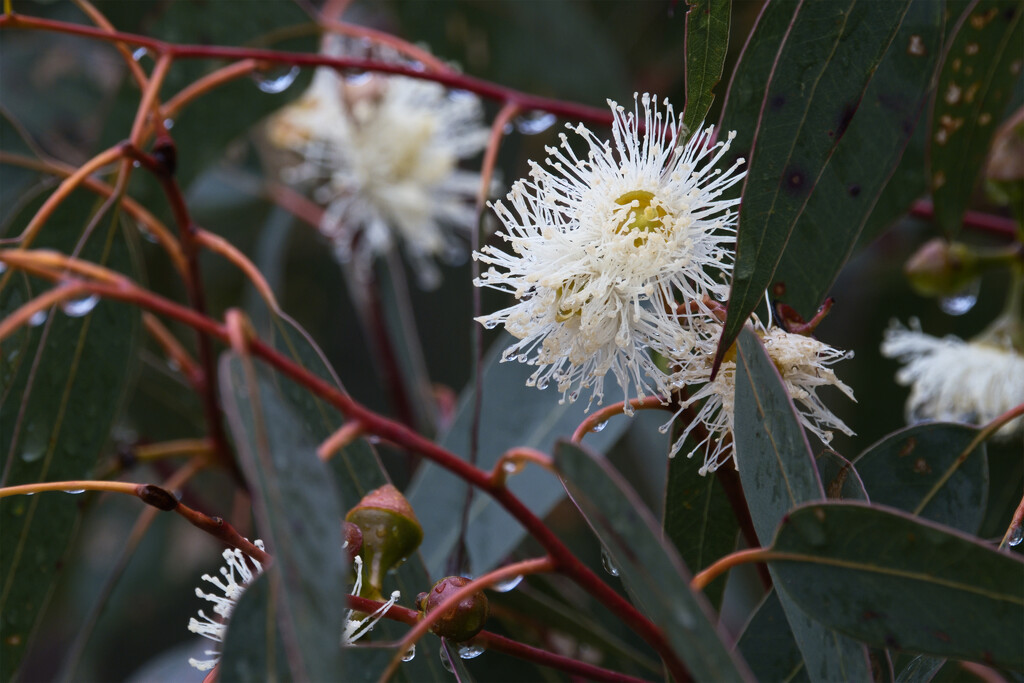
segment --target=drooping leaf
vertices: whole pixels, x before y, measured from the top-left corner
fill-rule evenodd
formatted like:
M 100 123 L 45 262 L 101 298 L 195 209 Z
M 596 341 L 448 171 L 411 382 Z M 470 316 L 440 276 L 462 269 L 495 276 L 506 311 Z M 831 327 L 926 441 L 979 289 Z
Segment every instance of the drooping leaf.
M 714 99 L 713 89 L 721 79 L 728 47 L 732 3 L 728 0 L 698 0 L 689 4 L 686 17 L 686 107 L 683 119 L 685 125 L 692 133 L 703 123 Z
M 764 546 L 770 543 L 777 525 L 791 509 L 800 503 L 823 500 L 825 495 L 806 437 L 777 370 L 754 332 L 748 327 L 741 332 L 737 344 L 734 445 L 737 466 L 757 536 Z M 783 593 L 779 595 L 781 602 L 812 681 L 853 679 L 866 680 L 870 677 L 866 648 L 815 622 Z
M 281 632 L 290 673 L 295 679 L 330 680 L 337 677 L 341 663 L 340 639 L 348 580 L 340 545 L 342 506 L 325 464 L 316 456 L 314 440 L 261 370 L 257 370 L 252 361 L 227 352 L 221 359 L 219 377 L 226 413 L 237 448 L 240 464 L 253 499 L 254 513 L 260 533 L 274 559 L 273 603 L 271 608 Z
M 753 680 L 746 664 L 725 646 L 723 636 L 714 625 L 714 615 L 704 598 L 689 589 L 691 577 L 678 555 L 661 537 L 661 530 L 637 496 L 604 459 L 574 444 L 562 441 L 555 448 L 555 461 L 567 491 L 599 539 L 626 586 L 634 602 L 667 636 L 674 651 L 698 680 Z
M 1021 646 L 1021 625 L 1024 621 L 1024 561 L 1016 554 L 1001 552 L 957 531 L 928 522 L 894 509 L 852 503 L 807 504 L 792 512 L 781 525 L 771 549 L 784 557 L 771 562 L 778 586 L 814 618 L 871 645 L 952 658 L 973 660 L 1019 670 L 1024 668 L 1024 650 Z
M 920 511 L 922 517 L 972 534 L 977 533 L 985 515 L 989 484 L 988 461 L 985 445 L 981 443 L 962 464 L 957 465 L 958 458 L 977 435 L 979 429 L 961 424 L 934 423 L 912 426 L 895 432 L 869 448 L 856 459 L 855 465 L 873 502 L 887 505 L 916 514 L 924 499 L 952 467 L 953 473 Z
M 523 446 L 549 452 L 558 437 L 569 436 L 586 416 L 585 403 L 560 403 L 561 395 L 551 389 L 540 391 L 524 384 L 533 368 L 514 362 L 500 363 L 501 351 L 507 344 L 508 337 L 501 337 L 485 358 L 482 371 L 484 391 L 481 416 L 478 466 L 488 470 L 508 448 Z M 460 479 L 429 463 L 424 463 L 409 489 L 408 497 L 418 515 L 430 544 L 424 548 L 424 558 L 430 575 L 441 576 L 447 574 L 446 562 L 457 541 L 466 487 Z M 491 569 L 523 540 L 526 534 L 517 522 L 487 496 L 475 495 L 471 508 L 467 544 L 471 573 L 480 574 Z M 548 472 L 535 467 L 526 467 L 521 473 L 509 478 L 509 487 L 536 515 L 545 516 L 565 494 L 561 486 Z M 452 427 L 440 438 L 441 445 L 468 460 L 473 407 L 473 392 L 470 387 L 462 397 Z M 603 430 L 587 437 L 588 445 L 600 450 L 609 447 L 627 427 L 627 419 L 612 419 Z
M 796 682 L 809 680 L 802 656 L 791 631 L 777 592 L 772 590 L 763 599 L 744 628 L 737 643 L 737 648 L 750 665 L 757 680 L 764 681 Z
M 796 221 L 776 271 L 772 291 L 792 306 L 805 318 L 810 318 L 829 293 L 832 284 L 856 245 L 858 238 L 889 178 L 900 161 L 930 92 L 929 87 L 941 51 L 944 4 L 933 0 L 913 0 L 867 87 L 857 109 L 844 134 L 838 129 L 829 132 L 843 136 L 820 172 L 818 182 Z
M 746 56 L 739 69 L 751 69 L 765 78 L 747 77 L 763 84 L 761 105 L 755 118 L 740 119 L 731 98 L 723 118 L 726 130 L 748 131 L 734 141 L 736 154 L 748 158 L 749 170 L 744 184 L 732 287 L 719 355 L 724 355 L 769 285 L 794 228 L 827 171 L 831 159 L 859 107 L 870 78 L 894 38 L 910 1 L 876 2 L 869 0 L 844 0 L 840 2 L 800 3 L 775 52 L 770 54 L 771 66 L 749 65 Z
M 132 376 L 138 345 L 138 311 L 131 307 L 99 300 L 91 310 L 87 298 L 69 308 L 55 307 L 46 312 L 44 319 L 4 340 L 0 363 L 0 458 L 2 462 L 1 486 L 88 478 L 103 450 Z M 62 560 L 73 538 L 79 518 L 81 498 L 51 493 L 0 499 L 0 679 L 12 680 L 61 573 Z M 92 194 L 74 192 L 49 219 L 33 246 L 72 252 L 100 203 Z M 133 275 L 131 250 L 116 211 L 98 218 L 96 230 L 82 249 L 81 257 Z M 0 275 L 0 319 L 49 288 L 51 283 L 29 278 L 13 270 Z M 33 201 L 8 226 L 13 231 L 20 231 L 40 204 Z
M 701 476 L 699 462 L 682 456 L 684 449 L 679 456 L 667 460 L 667 483 L 665 489 L 663 525 L 665 535 L 674 545 L 689 570 L 697 573 L 735 549 L 739 527 L 735 513 L 718 477 L 713 475 Z M 725 576 L 712 582 L 703 592 L 714 607 L 720 607 L 725 587 Z M 682 430 L 678 422 L 673 427 L 672 444 Z
M 994 135 L 1021 71 L 1021 56 L 1024 52 L 1024 6 L 1014 0 L 976 0 L 962 16 L 954 38 L 944 57 L 936 91 L 929 132 L 930 185 L 937 223 L 949 235 L 957 234 Z

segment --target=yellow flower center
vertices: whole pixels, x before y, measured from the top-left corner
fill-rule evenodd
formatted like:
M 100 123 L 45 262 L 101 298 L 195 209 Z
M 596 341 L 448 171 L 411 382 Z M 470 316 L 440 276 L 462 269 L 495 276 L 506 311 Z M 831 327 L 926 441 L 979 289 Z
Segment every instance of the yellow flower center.
M 570 308 L 565 299 L 575 293 L 577 286 L 575 280 L 570 280 L 562 287 L 557 288 L 556 293 L 556 322 L 564 322 L 575 316 L 581 315 L 581 307 L 574 308 Z
M 666 227 L 662 220 L 668 213 L 663 207 L 651 205 L 654 198 L 653 193 L 641 190 L 637 190 L 626 193 L 615 200 L 618 205 L 631 207 L 626 217 L 616 228 L 617 233 L 636 231 L 643 233 L 649 233 L 657 231 L 665 231 Z M 634 241 L 634 245 L 638 247 L 643 245 L 646 241 L 646 236 L 638 236 Z

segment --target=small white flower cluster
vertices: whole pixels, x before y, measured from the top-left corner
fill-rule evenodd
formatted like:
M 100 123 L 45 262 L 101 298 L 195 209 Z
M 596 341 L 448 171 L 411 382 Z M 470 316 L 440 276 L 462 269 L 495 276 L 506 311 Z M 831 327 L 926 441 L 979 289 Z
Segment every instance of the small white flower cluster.
M 203 575 L 201 579 L 216 587 L 223 595 L 204 592 L 201 587 L 196 587 L 196 595 L 214 604 L 213 611 L 217 615 L 214 619 L 206 615 L 202 609 L 198 611 L 198 618 L 190 618 L 188 630 L 219 643 L 223 643 L 227 628 L 227 624 L 238 601 L 245 590 L 264 571 L 261 563 L 247 556 L 239 549 L 229 549 L 222 552 L 226 565 L 219 570 L 220 576 Z M 208 650 L 204 653 L 214 658 L 206 660 L 189 659 L 190 665 L 201 671 L 211 670 L 219 662 L 220 652 L 213 650 Z M 264 550 L 264 543 L 258 539 L 253 542 L 259 549 Z
M 208 593 L 197 587 L 196 596 L 214 603 L 215 619 L 208 616 L 200 609 L 197 617 L 190 618 L 188 630 L 219 643 L 223 643 L 232 613 L 245 590 L 263 571 L 262 564 L 236 549 L 230 549 L 223 552 L 226 565 L 219 570 L 220 577 L 204 574 L 201 579 L 214 585 L 223 595 Z M 400 591 L 394 591 L 388 600 L 372 613 L 359 619 L 354 618 L 354 610 L 347 610 L 345 623 L 341 636 L 341 646 L 350 645 L 370 632 L 384 615 L 400 598 Z M 189 664 L 200 671 L 208 671 L 218 664 L 221 652 L 206 649 L 205 654 L 213 658 L 205 660 L 189 658 Z M 362 557 L 356 556 L 353 562 L 355 578 L 352 594 L 359 595 L 362 585 Z M 259 549 L 264 550 L 263 541 L 257 539 L 254 543 Z
M 828 385 L 836 387 L 851 400 L 855 400 L 852 389 L 840 380 L 829 366 L 841 360 L 852 357 L 852 352 L 844 352 L 811 337 L 788 332 L 778 327 L 762 325 L 755 315 L 750 322 L 780 375 L 787 391 L 797 409 L 797 414 L 805 429 L 826 444 L 831 442 L 834 429 L 848 435 L 854 434 L 843 421 L 828 409 L 816 394 L 817 387 Z M 689 454 L 704 449 L 705 458 L 699 473 L 703 475 L 713 471 L 733 457 L 732 434 L 735 412 L 736 360 L 735 346 L 726 355 L 714 380 L 708 383 L 716 345 L 722 330 L 720 323 L 706 325 L 704 353 L 697 355 L 700 364 L 687 368 L 677 380 L 688 385 L 704 383 L 702 387 L 682 404 L 674 419 L 696 403 L 704 401 L 695 417 L 681 433 L 671 450 L 672 457 L 682 448 L 685 440 L 698 425 L 703 425 L 707 435 Z
M 490 130 L 482 124 L 482 107 L 476 95 L 450 92 L 435 82 L 398 76 L 374 75 L 346 78 L 328 68 L 319 68 L 309 89 L 295 102 L 278 113 L 268 124 L 267 137 L 274 146 L 297 153 L 301 162 L 285 169 L 281 177 L 290 184 L 313 186 L 313 199 L 325 207 L 319 230 L 332 242 L 339 261 L 350 262 L 363 274 L 377 257 L 401 242 L 424 287 L 436 287 L 441 278 L 434 259 L 452 260 L 465 253 L 465 240 L 454 237 L 458 231 L 466 234 L 477 226 L 473 201 L 482 181 L 479 173 L 459 169 L 459 161 L 475 156 L 485 147 Z
M 587 145 L 586 153 L 578 156 L 564 133 L 559 147 L 549 147 L 545 166 L 532 162 L 530 176 L 515 183 L 505 202 L 494 203 L 508 251 L 489 245 L 473 256 L 489 267 L 474 284 L 508 292 L 516 298 L 514 305 L 478 319 L 487 329 L 501 325 L 519 340 L 504 351 L 503 358 L 537 366 L 527 383 L 542 389 L 553 382 L 565 401 L 573 401 L 590 389 L 590 403 L 604 401 L 606 376 L 610 373 L 623 391 L 628 413 L 630 396 L 656 395 L 666 401 L 673 391 L 685 386 L 701 386 L 683 407 L 705 402 L 673 449 L 674 454 L 691 431 L 701 423 L 709 434 L 696 449 L 707 451 L 701 473 L 712 471 L 730 458 L 736 363 L 727 360 L 712 383 L 710 376 L 720 331 L 721 302 L 728 296 L 739 200 L 721 195 L 745 177 L 740 158 L 724 171 L 717 167 L 729 151 L 734 133 L 715 143 L 713 126 L 702 129 L 686 140 L 687 132 L 666 99 L 660 108 L 654 96 L 637 94 L 632 112 L 609 101 L 613 114 L 612 141 L 603 141 L 582 125 L 571 127 Z M 828 444 L 834 430 L 852 433 L 814 394 L 817 386 L 832 384 L 852 399 L 852 391 L 827 366 L 848 355 L 811 338 L 763 326 L 751 320 L 782 375 L 807 428 Z
M 671 377 L 659 369 L 650 351 L 675 359 L 684 357 L 694 344 L 683 324 L 711 313 L 704 303 L 705 295 L 724 300 L 731 264 L 738 199 L 721 199 L 722 193 L 745 177 L 738 160 L 724 173 L 715 167 L 729 150 L 729 141 L 712 144 L 713 126 L 698 132 L 684 145 L 685 130 L 666 99 L 664 114 L 650 94 L 637 97 L 632 112 L 609 101 L 614 117 L 612 142 L 602 141 L 582 125 L 572 128 L 590 147 L 584 156 L 578 156 L 563 133 L 560 147 L 547 147 L 546 167 L 532 162 L 530 177 L 514 183 L 506 205 L 499 201 L 493 206 L 504 227 L 501 237 L 509 244 L 510 253 L 489 245 L 473 256 L 489 267 L 474 284 L 513 293 L 518 303 L 478 320 L 488 328 L 501 325 L 520 341 L 507 349 L 503 357 L 538 366 L 529 381 L 540 389 L 553 382 L 566 400 L 575 401 L 584 389 L 591 389 L 590 401 L 603 402 L 605 377 L 610 371 L 626 395 L 667 395 L 671 390 Z M 696 303 L 695 309 L 677 310 L 676 297 Z
M 883 355 L 900 360 L 904 364 L 895 377 L 899 384 L 912 387 L 906 406 L 906 419 L 910 424 L 928 420 L 964 422 L 971 424 L 985 424 L 1024 402 L 1024 357 L 1008 342 L 1001 344 L 994 339 L 968 342 L 954 336 L 939 338 L 922 333 L 919 321 L 911 319 L 909 329 L 894 321 L 886 332 L 881 348 Z M 1002 427 L 995 436 L 1005 439 L 1024 431 L 1024 419 L 1017 418 Z

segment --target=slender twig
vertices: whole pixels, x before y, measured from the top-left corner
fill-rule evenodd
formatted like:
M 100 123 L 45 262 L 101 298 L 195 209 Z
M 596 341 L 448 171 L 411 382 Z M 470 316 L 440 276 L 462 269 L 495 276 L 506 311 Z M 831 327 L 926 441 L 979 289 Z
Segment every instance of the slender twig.
M 191 385 L 197 390 L 201 388 L 202 378 L 202 370 L 198 364 L 181 344 L 156 316 L 146 312 L 142 317 L 143 324 L 146 330 L 163 349 L 167 357 L 188 380 Z
M 320 459 L 324 461 L 328 460 L 338 451 L 342 449 L 360 437 L 364 432 L 362 424 L 357 421 L 351 421 L 345 423 L 342 427 L 337 430 L 320 445 L 317 450 L 317 454 Z
M 139 461 L 149 461 L 174 457 L 188 457 L 201 463 L 204 456 L 212 455 L 213 448 L 209 439 L 202 438 L 200 439 L 182 439 L 151 444 L 138 445 L 132 448 L 132 456 Z M 177 488 L 169 485 L 165 488 Z
M 596 411 L 585 418 L 575 430 L 572 436 L 572 442 L 579 443 L 587 433 L 600 430 L 601 426 L 613 417 L 627 412 L 626 402 L 617 402 Z M 642 398 L 632 399 L 628 402 L 630 410 L 663 409 L 668 410 L 663 400 L 655 395 Z
M 195 231 L 195 237 L 198 244 L 223 257 L 239 268 L 250 281 L 264 301 L 272 311 L 280 313 L 281 309 L 270 286 L 258 268 L 238 248 L 222 237 L 197 227 Z
M 131 50 L 124 43 L 115 43 L 114 47 L 120 52 L 124 61 L 140 90 L 144 90 L 148 81 L 148 78 L 141 66 L 133 57 Z M 116 30 L 106 17 L 96 7 L 86 0 L 72 0 L 77 7 L 95 24 L 109 33 Z
M 313 374 L 259 339 L 252 339 L 248 348 L 250 353 L 328 402 L 350 419 L 362 422 L 368 432 L 389 440 L 408 450 L 426 457 L 465 481 L 487 492 L 535 538 L 555 562 L 556 570 L 576 582 L 652 646 L 664 660 L 672 675 L 679 681 L 690 680 L 687 670 L 673 650 L 664 633 L 624 598 L 605 583 L 575 556 L 547 526 L 516 496 L 504 487 L 491 482 L 490 474 L 470 465 L 456 455 L 401 424 L 386 418 L 366 408 L 329 382 Z M 195 330 L 226 343 L 230 342 L 228 332 L 224 326 L 199 313 L 136 286 L 122 276 L 118 284 L 89 283 L 89 290 L 105 298 L 128 302 L 192 326 Z M 0 261 L 50 279 L 59 279 L 59 273 L 34 266 L 31 257 L 21 250 L 2 250 Z
M 214 71 L 192 82 L 167 101 L 160 109 L 159 115 L 161 119 L 172 119 L 180 113 L 182 109 L 196 99 L 220 86 L 256 71 L 259 67 L 259 61 L 248 59 L 244 59 Z
M 691 590 L 700 591 L 707 587 L 712 581 L 734 567 L 749 563 L 765 563 L 771 556 L 771 552 L 763 548 L 752 548 L 733 553 L 721 558 L 696 574 L 691 581 Z
M 512 103 L 506 103 L 493 121 L 481 169 L 481 179 L 476 201 L 476 224 L 471 234 L 471 251 L 474 256 L 471 260 L 471 280 L 475 283 L 480 275 L 480 265 L 475 256 L 479 251 L 481 244 L 485 203 L 489 195 L 492 178 L 505 127 L 520 111 L 519 105 Z M 471 422 L 469 436 L 469 462 L 475 466 L 478 462 L 479 443 L 484 385 L 482 375 L 483 353 L 483 329 L 481 325 L 473 325 L 471 338 L 472 378 L 473 385 Z M 460 519 L 460 530 L 454 551 L 449 559 L 451 571 L 456 571 L 465 566 L 467 555 L 465 542 L 474 494 L 473 487 L 466 487 Z M 472 316 L 474 320 L 480 317 L 482 310 L 481 287 L 472 287 Z
M 553 472 L 555 471 L 554 463 L 550 456 L 538 450 L 526 447 L 517 447 L 508 450 L 500 456 L 491 471 L 490 478 L 493 485 L 504 486 L 508 476 L 520 472 L 526 464 L 531 462 Z
M 443 617 L 464 599 L 493 585 L 516 577 L 552 571 L 555 567 L 554 561 L 549 557 L 542 557 L 522 561 L 507 565 L 477 578 L 447 595 L 441 603 L 426 613 L 423 617 L 402 639 L 397 645 L 397 650 L 389 665 L 381 675 L 378 683 L 386 683 L 396 671 L 405 653 Z
M 964 215 L 962 221 L 964 228 L 972 230 L 1010 238 L 1015 238 L 1017 228 L 1015 223 L 1012 219 L 976 211 L 967 211 Z M 912 205 L 910 214 L 916 217 L 927 219 L 934 219 L 934 208 L 932 202 L 928 200 L 919 200 Z
M 609 110 L 529 94 L 449 70 L 444 72 L 420 70 L 409 66 L 375 60 L 239 47 L 175 44 L 136 34 L 120 32 L 109 32 L 82 25 L 21 15 L 0 16 L 0 28 L 17 28 L 43 30 L 66 33 L 111 42 L 119 42 L 146 47 L 157 54 L 169 54 L 176 59 L 210 59 L 239 60 L 248 59 L 304 67 L 325 66 L 340 70 L 372 71 L 435 81 L 450 88 L 466 90 L 488 99 L 517 104 L 521 109 L 545 111 L 568 119 L 611 125 L 613 117 Z
M 482 631 L 469 642 L 487 649 L 579 676 L 587 680 L 614 683 L 646 683 L 643 679 L 637 678 L 534 647 L 488 631 Z M 418 622 L 420 615 L 418 611 L 397 605 L 392 605 L 382 616 L 387 619 L 412 626 Z M 385 603 L 349 594 L 347 599 L 350 607 L 356 611 L 369 614 L 378 610 Z

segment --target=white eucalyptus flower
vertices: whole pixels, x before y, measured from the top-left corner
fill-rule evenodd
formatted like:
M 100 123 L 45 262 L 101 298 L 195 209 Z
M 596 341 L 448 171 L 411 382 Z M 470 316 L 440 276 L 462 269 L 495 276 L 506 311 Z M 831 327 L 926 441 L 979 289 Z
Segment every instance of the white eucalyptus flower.
M 355 611 L 351 609 L 346 610 L 346 618 L 341 639 L 342 645 L 350 645 L 371 631 L 386 613 L 400 598 L 400 592 L 396 590 L 392 592 L 388 600 L 372 613 L 361 618 L 354 618 Z M 351 593 L 353 595 L 359 595 L 362 587 L 362 576 L 363 562 L 361 556 L 357 555 L 353 561 L 354 569 L 356 578 Z
M 783 380 L 786 389 L 793 401 L 802 425 L 827 445 L 833 439 L 833 429 L 852 436 L 852 430 L 824 405 L 815 392 L 818 387 L 828 385 L 836 387 L 851 400 L 855 400 L 852 390 L 836 376 L 830 366 L 841 360 L 852 357 L 852 352 L 844 352 L 811 337 L 787 332 L 779 327 L 765 327 L 754 317 L 751 321 L 768 354 Z M 732 436 L 735 414 L 736 362 L 735 344 L 726 354 L 715 380 L 708 382 L 722 328 L 719 323 L 710 323 L 702 331 L 704 353 L 700 357 L 700 363 L 691 363 L 689 368 L 679 373 L 676 378 L 678 385 L 704 385 L 682 405 L 672 420 L 678 418 L 682 411 L 703 401 L 695 417 L 672 446 L 671 457 L 681 449 L 687 436 L 700 424 L 708 434 L 686 457 L 691 457 L 703 448 L 704 462 L 700 469 L 701 476 L 714 471 L 734 457 Z
M 274 146 L 295 152 L 302 161 L 284 170 L 282 177 L 288 183 L 313 186 L 313 199 L 325 207 L 319 230 L 331 240 L 339 260 L 352 263 L 365 273 L 373 259 L 401 243 L 423 287 L 435 287 L 441 279 L 434 259 L 452 260 L 465 252 L 466 235 L 477 226 L 474 203 L 481 181 L 479 172 L 459 169 L 459 161 L 477 155 L 486 145 L 490 130 L 482 123 L 482 105 L 473 94 L 450 92 L 435 82 L 398 76 L 373 75 L 344 79 L 331 69 L 319 68 L 309 89 L 295 102 L 274 116 L 268 127 L 268 138 Z
M 196 595 L 212 603 L 216 617 L 211 618 L 205 614 L 203 610 L 198 611 L 198 618 L 190 618 L 188 630 L 219 643 L 223 642 L 229 619 L 239 599 L 246 589 L 263 571 L 261 563 L 245 555 L 240 549 L 227 549 L 222 553 L 226 564 L 219 571 L 220 576 L 203 575 L 201 579 L 216 587 L 223 595 L 214 592 L 206 593 L 200 587 L 196 587 Z M 206 650 L 205 654 L 214 658 L 206 660 L 189 659 L 189 664 L 200 671 L 211 670 L 220 660 L 220 653 L 215 650 Z M 256 539 L 253 544 L 264 550 L 263 541 Z
M 563 132 L 560 147 L 549 147 L 545 166 L 531 162 L 530 176 L 515 183 L 506 201 L 492 205 L 503 226 L 501 236 L 510 251 L 488 246 L 473 256 L 489 267 L 474 284 L 509 292 L 518 300 L 514 305 L 478 319 L 487 329 L 500 325 L 520 340 L 505 350 L 503 358 L 538 366 L 527 383 L 542 389 L 553 381 L 564 400 L 575 401 L 584 389 L 591 389 L 590 401 L 603 402 L 605 377 L 610 371 L 626 396 L 667 395 L 670 389 L 667 375 L 657 367 L 650 351 L 681 358 L 693 344 L 680 322 L 709 315 L 703 296 L 725 298 L 735 239 L 736 199 L 722 199 L 720 194 L 743 178 L 739 159 L 725 172 L 715 167 L 729 150 L 729 141 L 711 144 L 714 131 L 710 126 L 685 141 L 686 132 L 667 99 L 662 110 L 652 95 L 636 96 L 632 112 L 609 101 L 614 117 L 611 141 L 603 141 L 582 125 L 571 127 L 589 148 L 579 157 Z M 677 297 L 695 304 L 677 308 Z
M 1007 340 L 1002 344 L 996 336 L 989 336 L 984 340 L 965 341 L 952 335 L 940 338 L 923 333 L 918 320 L 911 319 L 909 329 L 894 320 L 886 332 L 881 347 L 883 356 L 897 359 L 904 364 L 895 377 L 898 383 L 912 388 L 906 406 L 907 421 L 913 423 L 929 420 L 963 422 L 971 424 L 985 424 L 1018 405 L 1024 403 L 1024 356 Z M 1001 427 L 995 436 L 1006 439 L 1024 430 L 1024 419 L 1018 418 Z

